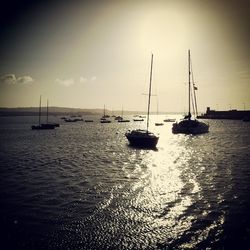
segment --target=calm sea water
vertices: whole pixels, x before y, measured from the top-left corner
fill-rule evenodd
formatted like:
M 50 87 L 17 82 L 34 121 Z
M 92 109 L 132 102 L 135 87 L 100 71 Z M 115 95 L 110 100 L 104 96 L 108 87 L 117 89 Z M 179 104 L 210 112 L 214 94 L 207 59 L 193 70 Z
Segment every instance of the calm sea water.
M 49 131 L 32 131 L 29 126 L 36 123 L 37 117 L 0 117 L 0 203 L 1 249 L 249 249 L 250 241 L 250 123 L 226 120 L 210 120 L 210 133 L 198 136 L 172 135 L 170 122 L 161 127 L 155 127 L 153 122 L 157 117 L 152 117 L 151 131 L 159 133 L 160 137 L 156 151 L 130 148 L 124 134 L 128 129 L 145 128 L 145 122 L 139 122 L 102 124 L 98 122 L 98 117 L 93 117 L 94 123 L 65 123 L 54 117 L 50 119 L 62 123 L 60 128 Z

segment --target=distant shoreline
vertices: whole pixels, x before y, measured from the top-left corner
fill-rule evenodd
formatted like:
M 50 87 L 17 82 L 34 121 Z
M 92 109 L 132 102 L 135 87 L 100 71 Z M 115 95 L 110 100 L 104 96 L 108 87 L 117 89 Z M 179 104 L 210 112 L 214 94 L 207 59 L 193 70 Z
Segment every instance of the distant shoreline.
M 103 109 L 83 109 L 77 108 L 55 107 L 50 107 L 49 110 L 49 115 L 52 116 L 65 116 L 76 115 L 80 116 L 87 115 L 102 115 L 103 113 Z M 0 116 L 37 116 L 38 114 L 38 107 L 28 107 L 8 108 L 0 107 Z M 144 111 L 123 111 L 124 116 L 125 115 L 144 115 L 148 112 Z M 116 116 L 121 115 L 121 111 L 119 110 L 112 111 L 108 110 L 106 110 L 106 114 L 110 115 L 114 115 Z M 41 115 L 45 117 L 47 108 L 42 106 L 41 111 Z M 161 112 L 160 114 L 164 115 L 173 114 L 180 114 L 177 112 Z M 152 112 L 152 114 L 156 114 L 156 112 Z

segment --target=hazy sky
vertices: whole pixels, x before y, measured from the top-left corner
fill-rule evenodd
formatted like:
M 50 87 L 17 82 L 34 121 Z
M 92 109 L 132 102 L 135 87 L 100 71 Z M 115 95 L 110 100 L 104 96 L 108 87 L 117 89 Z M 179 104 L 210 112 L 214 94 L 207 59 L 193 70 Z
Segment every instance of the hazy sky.
M 250 5 L 248 0 L 141 0 L 92 1 L 10 1 L 1 5 L 1 25 L 0 36 L 1 40 L 0 57 L 0 107 L 38 106 L 39 95 L 42 94 L 45 106 L 48 97 L 52 106 L 87 108 L 102 108 L 104 103 L 109 110 L 119 109 L 123 106 L 124 110 L 146 110 L 147 98 L 143 93 L 147 93 L 148 88 L 151 52 L 154 52 L 153 83 L 153 91 L 156 96 L 152 97 L 152 110 L 156 110 L 157 98 L 160 111 L 187 111 L 187 52 L 190 48 L 196 84 L 198 88 L 197 95 L 199 111 L 205 111 L 206 107 L 225 109 L 233 108 L 240 109 L 250 109 Z

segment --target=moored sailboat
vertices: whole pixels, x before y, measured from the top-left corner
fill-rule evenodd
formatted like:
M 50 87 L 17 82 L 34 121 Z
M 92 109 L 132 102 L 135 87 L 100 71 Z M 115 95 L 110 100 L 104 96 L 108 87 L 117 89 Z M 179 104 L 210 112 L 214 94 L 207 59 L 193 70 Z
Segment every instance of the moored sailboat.
M 209 130 L 209 125 L 203 122 L 196 119 L 197 118 L 192 119 L 191 110 L 191 98 L 192 94 L 191 85 L 191 65 L 190 50 L 188 50 L 188 96 L 189 108 L 188 115 L 184 117 L 185 118 L 179 121 L 180 122 L 175 122 L 172 127 L 172 132 L 175 134 L 179 133 L 188 134 L 200 134 L 207 133 Z M 197 88 L 193 85 L 194 97 L 195 105 L 196 107 L 196 102 L 195 91 Z
M 163 126 L 164 124 L 165 123 L 159 122 L 155 122 L 155 126 Z M 159 107 L 158 101 L 157 99 L 157 118 L 159 115 L 159 110 L 158 105 Z
M 104 112 L 103 110 L 104 113 L 102 117 L 100 119 L 100 123 L 111 123 L 111 120 L 107 118 L 111 118 L 110 117 L 109 115 L 106 115 L 105 110 L 105 104 L 104 106 Z
M 123 106 L 122 108 L 122 112 L 121 116 L 118 117 L 118 119 L 115 119 L 119 122 L 130 122 L 130 120 L 126 119 L 124 119 L 123 114 Z
M 150 79 L 149 87 L 148 102 L 147 121 L 147 128 L 146 130 L 138 129 L 126 132 L 125 135 L 129 142 L 131 146 L 133 146 L 143 148 L 155 148 L 158 142 L 159 139 L 160 138 L 148 130 L 149 126 L 150 105 L 151 95 L 152 74 L 153 64 L 153 53 L 151 56 Z
M 59 127 L 59 124 L 55 123 L 48 123 L 48 100 L 47 103 L 47 123 L 41 123 L 41 96 L 40 94 L 39 110 L 39 121 L 38 125 L 32 125 L 31 128 L 33 130 L 40 130 L 55 129 L 55 127 Z

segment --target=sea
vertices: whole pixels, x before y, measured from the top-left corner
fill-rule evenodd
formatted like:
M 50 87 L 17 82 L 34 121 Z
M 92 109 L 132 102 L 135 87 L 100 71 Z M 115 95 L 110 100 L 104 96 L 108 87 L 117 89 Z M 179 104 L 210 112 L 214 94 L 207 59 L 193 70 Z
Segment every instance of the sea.
M 132 115 L 130 123 L 117 123 L 112 117 L 112 123 L 103 124 L 99 122 L 100 117 L 95 115 L 82 118 L 94 120 L 90 124 L 82 121 L 71 123 L 65 122 L 58 117 L 50 116 L 50 121 L 61 123 L 60 127 L 53 130 L 31 130 L 31 125 L 37 124 L 37 116 L 0 117 L 0 249 L 18 249 L 50 250 L 59 249 L 178 249 L 250 249 L 250 123 L 237 120 L 205 120 L 210 126 L 209 133 L 198 135 L 171 134 L 172 122 L 164 122 L 164 126 L 155 126 L 154 123 L 164 120 L 165 116 L 150 116 L 150 130 L 160 136 L 156 150 L 132 148 L 124 135 L 127 130 L 146 128 L 146 122 L 134 122 Z

